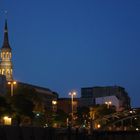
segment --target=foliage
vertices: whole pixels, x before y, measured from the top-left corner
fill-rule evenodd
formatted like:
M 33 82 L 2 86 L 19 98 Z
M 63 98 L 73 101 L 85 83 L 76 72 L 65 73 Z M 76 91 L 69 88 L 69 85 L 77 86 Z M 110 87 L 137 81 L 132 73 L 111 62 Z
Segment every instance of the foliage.
M 56 111 L 58 112 L 54 112 L 53 115 L 53 123 L 57 123 L 58 125 L 62 127 L 65 126 L 66 126 L 66 121 L 68 117 L 68 114 L 64 112 L 64 111 L 59 109 L 59 110 Z
M 85 121 L 87 122 L 89 119 L 89 108 L 87 107 L 80 107 L 77 109 L 77 113 L 73 115 L 76 117 L 75 123 L 76 121 L 76 125 L 80 125 L 86 122 Z
M 32 114 L 33 108 L 34 106 L 32 101 L 25 96 L 23 95 L 25 94 L 18 94 L 14 95 L 11 99 L 11 102 L 13 109 L 15 112 L 16 113 L 19 115 L 23 115 L 31 117 L 33 117 L 33 112 Z
M 11 112 L 11 108 L 9 104 L 7 102 L 6 98 L 4 96 L 0 95 L 0 115 L 1 117 L 5 115 L 9 115 Z
M 94 119 L 105 116 L 106 115 L 112 114 L 112 113 L 116 112 L 115 109 L 115 107 L 114 106 L 110 106 L 110 108 L 106 108 L 108 107 L 104 104 L 102 105 L 97 105 L 93 107 L 92 106 L 92 110 L 94 113 Z
M 105 115 L 108 115 L 115 112 L 115 108 L 112 106 L 108 109 L 106 105 L 95 105 L 97 106 L 87 107 L 79 107 L 76 114 L 74 114 L 74 118 L 76 118 L 75 121 L 75 125 L 77 125 L 81 127 L 81 125 L 85 127 L 86 127 L 91 123 L 91 119 L 94 120 L 98 119 L 96 118 L 101 118 Z
M 40 112 L 40 114 L 43 114 L 45 110 L 44 109 L 44 105 L 41 98 L 34 88 L 25 86 L 19 84 L 18 86 L 14 88 L 14 95 L 12 96 L 10 96 L 10 90 L 8 90 L 6 98 L 7 102 L 10 104 L 11 108 L 11 112 L 12 117 L 17 123 L 28 124 L 34 122 L 32 121 L 37 119 L 34 119 L 36 114 L 33 112 Z M 44 119 L 43 117 L 42 121 Z M 37 121 L 39 120 L 38 118 Z

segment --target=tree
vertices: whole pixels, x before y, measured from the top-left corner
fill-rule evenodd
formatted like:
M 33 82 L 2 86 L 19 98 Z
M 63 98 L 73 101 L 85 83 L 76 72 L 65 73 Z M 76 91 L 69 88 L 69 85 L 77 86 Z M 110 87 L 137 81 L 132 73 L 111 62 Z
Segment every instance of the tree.
M 102 105 L 97 105 L 90 108 L 90 113 L 91 123 L 91 127 L 94 125 L 95 128 L 98 127 L 99 124 L 101 126 L 106 124 L 106 121 L 103 121 L 103 117 L 106 115 L 110 115 L 115 112 L 116 112 L 115 107 L 114 106 L 110 106 L 110 108 L 106 108 L 108 107 L 104 104 Z
M 26 121 L 25 120 L 29 119 L 31 123 L 31 121 L 33 117 L 34 116 L 33 111 L 34 106 L 32 101 L 27 98 L 25 98 L 27 97 L 23 95 L 25 94 L 17 94 L 12 97 L 11 98 L 10 102 L 12 107 L 13 113 L 13 118 L 14 118 L 16 119 L 18 123 L 22 123 Z
M 89 107 L 80 107 L 77 109 L 77 113 L 75 114 L 76 116 L 76 121 L 75 119 L 76 125 L 81 126 L 87 127 L 85 126 L 88 124 L 89 120 Z
M 45 113 L 46 109 L 45 111 L 45 106 L 43 100 L 43 96 L 39 95 L 34 88 L 30 87 L 27 87 L 22 85 L 18 85 L 15 89 L 14 96 L 10 99 L 12 99 L 12 104 L 14 105 L 13 107 L 15 111 L 16 109 L 16 116 L 18 116 L 18 121 L 20 117 L 20 120 L 24 120 L 25 117 L 26 119 L 27 120 L 31 120 L 33 125 L 40 126 L 44 125 L 45 121 L 46 123 Z
M 110 106 L 110 108 L 106 108 L 108 107 L 104 104 L 102 105 L 97 105 L 92 107 L 92 111 L 94 112 L 94 116 L 95 118 L 94 119 L 105 116 L 106 115 L 112 114 L 112 113 L 116 112 L 115 107 L 114 106 Z
M 9 115 L 11 112 L 11 108 L 9 104 L 7 102 L 6 98 L 4 96 L 0 95 L 0 117 L 1 117 L 5 115 Z
M 53 124 L 56 123 L 60 126 L 62 127 L 66 127 L 67 123 L 66 120 L 67 122 L 68 114 L 63 111 L 64 110 L 58 109 L 56 113 L 53 112 Z

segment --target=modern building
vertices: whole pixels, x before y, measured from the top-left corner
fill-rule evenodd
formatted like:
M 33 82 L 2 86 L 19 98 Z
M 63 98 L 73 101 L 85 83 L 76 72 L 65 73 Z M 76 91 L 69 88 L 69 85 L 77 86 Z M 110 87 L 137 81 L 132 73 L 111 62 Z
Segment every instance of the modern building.
M 6 76 L 6 80 L 8 81 L 12 81 L 13 79 L 13 73 L 12 58 L 12 50 L 9 43 L 8 34 L 7 19 L 5 22 L 4 37 L 4 39 L 0 54 L 0 73 L 1 75 L 5 75 Z
M 121 111 L 125 108 L 122 107 L 122 102 L 114 95 L 111 96 L 99 97 L 95 99 L 95 104 L 100 104 L 98 105 L 106 104 L 108 109 L 109 108 L 112 106 L 115 106 L 116 110 L 117 111 Z
M 80 106 L 92 106 L 97 104 L 97 100 L 101 99 L 100 100 L 100 104 L 102 99 L 102 103 L 105 103 L 107 99 L 108 100 L 111 100 L 112 98 L 112 103 L 113 105 L 113 101 L 118 100 L 119 104 L 119 107 L 122 108 L 127 109 L 125 108 L 130 108 L 130 98 L 125 90 L 125 88 L 118 86 L 107 86 L 103 87 L 93 87 L 81 88 L 81 95 Z

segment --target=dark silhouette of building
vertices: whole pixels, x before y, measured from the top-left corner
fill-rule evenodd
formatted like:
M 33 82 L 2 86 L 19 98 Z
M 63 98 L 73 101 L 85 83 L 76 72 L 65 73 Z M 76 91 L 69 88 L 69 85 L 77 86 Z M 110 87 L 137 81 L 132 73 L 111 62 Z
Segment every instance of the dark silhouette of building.
M 6 85 L 7 81 L 6 83 L 6 77 L 4 75 L 0 75 L 0 94 L 5 94 L 6 92 Z
M 71 98 L 60 98 L 59 97 L 58 102 L 57 106 L 58 104 L 58 109 L 62 110 L 66 113 L 70 114 L 72 111 L 72 103 Z M 78 98 L 74 98 L 73 103 L 73 112 L 76 113 L 77 112 L 78 102 L 79 99 Z
M 52 110 L 52 105 L 53 107 L 52 102 L 53 101 L 55 100 L 56 102 L 58 98 L 58 94 L 55 92 L 50 90 L 50 89 L 38 86 L 25 83 L 21 82 L 17 82 L 17 86 L 19 86 L 23 88 L 27 88 L 34 89 L 38 94 L 41 98 L 43 103 L 47 109 Z
M 95 98 L 103 97 L 112 96 L 116 96 L 121 103 L 121 107 L 125 109 L 130 108 L 130 98 L 125 90 L 125 88 L 118 86 L 106 86 L 102 87 L 98 86 L 100 87 L 91 87 L 81 88 L 81 93 L 80 106 L 92 106 L 96 104 L 95 100 L 97 99 Z

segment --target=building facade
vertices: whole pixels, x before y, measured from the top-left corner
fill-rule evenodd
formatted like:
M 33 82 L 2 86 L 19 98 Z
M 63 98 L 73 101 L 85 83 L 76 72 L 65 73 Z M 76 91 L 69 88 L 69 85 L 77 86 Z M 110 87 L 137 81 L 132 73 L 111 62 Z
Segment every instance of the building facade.
M 72 102 L 71 98 L 59 98 L 58 101 L 58 106 L 57 106 L 59 110 L 63 110 L 65 113 L 70 114 L 72 113 Z M 74 98 L 73 103 L 73 113 L 76 113 L 77 112 L 78 102 L 78 98 Z
M 107 97 L 110 98 L 113 96 L 115 96 L 114 99 L 112 97 L 112 103 L 115 98 L 116 98 L 117 101 L 118 99 L 119 105 L 120 108 L 124 108 L 125 109 L 130 108 L 130 98 L 125 90 L 125 88 L 118 86 L 107 86 L 103 87 L 93 87 L 81 88 L 81 97 L 80 106 L 92 106 L 97 104 L 97 99 L 100 99 L 101 102 L 101 100 L 105 103 L 106 101 L 105 100 Z
M 12 81 L 13 79 L 13 73 L 12 58 L 12 50 L 9 44 L 8 34 L 7 19 L 5 22 L 4 35 L 4 39 L 0 54 L 0 73 L 1 75 L 5 75 L 6 76 L 6 80 L 8 81 Z
M 122 102 L 115 96 L 113 95 L 111 96 L 99 97 L 95 99 L 95 103 L 100 105 L 105 104 L 106 104 L 108 108 L 111 106 L 115 106 L 116 110 L 117 111 L 121 111 L 125 108 L 122 107 Z

